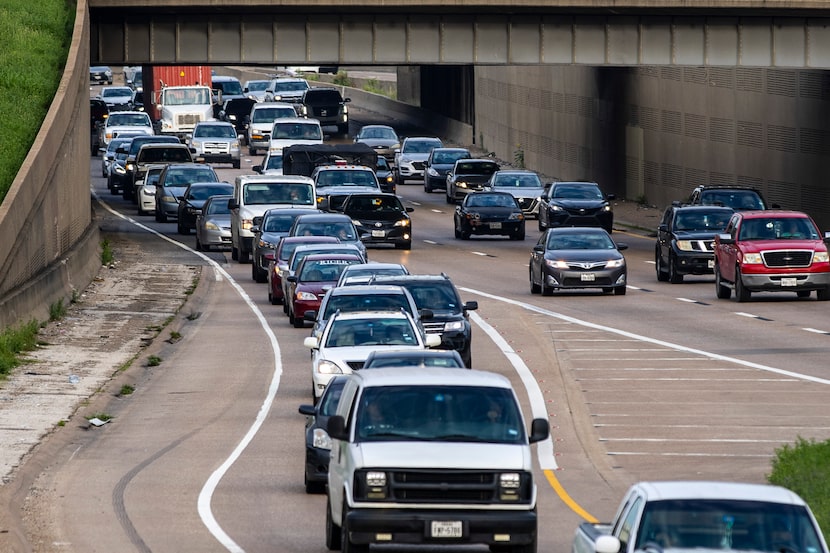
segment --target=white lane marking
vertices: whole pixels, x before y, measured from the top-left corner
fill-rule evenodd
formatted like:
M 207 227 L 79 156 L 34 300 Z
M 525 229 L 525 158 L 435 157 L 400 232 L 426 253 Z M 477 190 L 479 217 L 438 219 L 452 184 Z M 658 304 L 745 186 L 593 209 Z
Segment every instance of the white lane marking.
M 683 453 L 661 452 L 629 452 L 609 451 L 608 456 L 641 456 L 643 455 L 661 457 L 704 457 L 713 458 L 717 457 L 730 458 L 769 458 L 769 454 L 738 454 L 716 453 Z
M 828 335 L 830 332 L 822 330 L 806 327 L 807 328 L 802 328 L 802 330 L 813 333 Z
M 777 374 L 826 385 L 830 385 L 830 380 L 783 369 L 768 366 L 744 360 L 676 344 L 652 338 L 623 330 L 585 321 L 571 317 L 530 304 L 492 294 L 482 291 L 465 287 L 459 287 L 460 290 L 505 303 L 517 306 L 529 311 L 593 329 L 605 331 L 629 338 L 634 338 L 649 343 L 689 353 L 703 356 L 710 359 L 724 361 Z
M 430 240 L 423 240 L 423 242 L 428 244 L 437 245 L 437 242 Z
M 643 442 L 666 443 L 755 443 L 768 443 L 781 444 L 783 440 L 749 439 L 738 439 L 725 438 L 703 439 L 683 439 L 661 438 L 600 438 L 599 442 Z
M 438 209 L 434 209 L 429 210 L 435 213 L 439 213 L 440 214 L 445 212 L 443 211 Z
M 198 511 L 204 525 L 223 547 L 232 553 L 244 553 L 244 549 L 240 546 L 224 531 L 216 520 L 211 509 L 212 496 L 225 474 L 238 459 L 253 439 L 265 421 L 279 387 L 282 372 L 281 351 L 278 341 L 262 313 L 243 289 L 217 262 L 181 243 L 137 221 L 114 210 L 93 191 L 95 198 L 107 211 L 156 236 L 199 257 L 211 265 L 216 272 L 224 277 L 253 312 L 267 336 L 273 352 L 274 370 L 270 386 L 254 421 L 246 433 L 225 461 L 209 477 L 199 494 L 197 505 Z
M 483 256 L 488 256 L 488 254 L 483 252 L 474 251 L 470 252 L 474 254 L 474 255 Z
M 507 342 L 492 326 L 487 323 L 475 312 L 469 312 L 470 319 L 478 325 L 490 338 L 502 352 L 515 369 L 521 380 L 526 390 L 530 404 L 533 418 L 542 418 L 549 420 L 550 416 L 547 410 L 544 397 L 537 383 L 530 370 L 521 358 Z M 552 440 L 550 436 L 545 440 L 537 443 L 537 457 L 542 470 L 557 470 L 558 466 L 554 456 Z
M 754 314 L 743 312 L 736 312 L 733 314 L 740 316 L 750 318 L 755 318 L 755 319 L 759 318 L 759 316 Z
M 690 303 L 698 303 L 698 301 L 693 299 L 683 298 L 676 298 L 678 301 Z

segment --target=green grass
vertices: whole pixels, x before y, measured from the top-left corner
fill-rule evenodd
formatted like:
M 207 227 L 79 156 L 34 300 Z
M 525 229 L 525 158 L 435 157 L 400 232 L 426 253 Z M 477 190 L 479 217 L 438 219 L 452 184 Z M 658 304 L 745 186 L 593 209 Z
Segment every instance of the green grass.
M 785 445 L 778 449 L 772 463 L 772 471 L 768 477 L 770 483 L 782 486 L 795 492 L 807 502 L 814 514 L 826 539 L 830 540 L 830 440 L 819 442 L 799 438 L 793 446 Z
M 108 239 L 101 240 L 101 261 L 102 265 L 106 266 L 112 263 L 114 259 L 114 254 L 110 243 Z
M 0 202 L 5 197 L 25 157 L 32 146 L 57 89 L 62 75 L 71 39 L 75 5 L 61 0 L 44 0 L 36 3 L 25 0 L 4 0 L 0 5 L 0 34 L 3 38 L 0 50 Z
M 27 323 L 13 328 L 9 328 L 0 333 L 0 379 L 4 378 L 16 367 L 22 364 L 23 361 L 20 355 L 25 352 L 34 350 L 37 346 L 37 338 L 40 325 L 35 319 Z

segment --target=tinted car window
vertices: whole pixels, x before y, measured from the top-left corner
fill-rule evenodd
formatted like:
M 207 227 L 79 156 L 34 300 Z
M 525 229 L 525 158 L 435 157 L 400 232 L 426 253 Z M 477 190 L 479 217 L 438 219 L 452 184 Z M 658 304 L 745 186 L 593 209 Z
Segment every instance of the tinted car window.
M 305 94 L 304 103 L 339 103 L 343 102 L 341 94 L 336 90 L 332 89 L 333 90 L 318 90 L 310 91 Z

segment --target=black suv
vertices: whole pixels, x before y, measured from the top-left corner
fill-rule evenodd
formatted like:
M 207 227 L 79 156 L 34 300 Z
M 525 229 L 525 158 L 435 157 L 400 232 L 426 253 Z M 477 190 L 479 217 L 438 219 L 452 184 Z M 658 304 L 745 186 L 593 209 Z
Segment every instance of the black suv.
M 751 210 L 762 210 L 781 207 L 776 204 L 769 206 L 758 189 L 749 186 L 717 185 L 700 185 L 693 190 L 687 203 L 691 205 L 709 205 L 729 207 L 736 211 Z
M 90 98 L 90 109 L 91 155 L 96 157 L 99 153 L 100 143 L 100 127 L 105 121 L 109 113 L 109 109 L 106 103 L 102 99 L 96 98 Z
M 342 135 L 348 134 L 348 109 L 346 105 L 352 99 L 342 97 L 340 92 L 336 88 L 326 87 L 312 87 L 305 91 L 302 98 L 300 109 L 300 116 L 319 120 L 322 126 L 337 126 L 338 133 Z
M 614 194 L 604 194 L 597 183 L 580 181 L 576 182 L 556 182 L 550 184 L 540 198 L 539 203 L 538 226 L 540 231 L 553 227 L 601 227 L 611 234 L 613 227 L 613 211 L 609 200 L 616 199 Z
M 734 211 L 730 208 L 718 206 L 684 206 L 676 202 L 665 210 L 658 228 L 655 252 L 656 280 L 677 283 L 683 282 L 684 275 L 692 274 L 696 275 L 713 274 L 714 261 L 713 244 L 715 235 L 724 231 Z
M 139 151 L 144 144 L 155 143 L 180 143 L 179 139 L 174 136 L 152 135 L 141 135 L 132 139 L 126 152 L 126 156 L 123 161 L 117 161 L 124 166 L 119 169 L 111 171 L 113 179 L 119 179 L 113 182 L 111 188 L 121 190 L 125 199 L 137 201 L 134 192 L 134 183 L 136 179 L 136 157 Z
M 467 367 L 472 367 L 471 352 L 471 327 L 467 313 L 478 308 L 477 301 L 462 302 L 456 287 L 446 274 L 439 275 L 421 275 L 379 276 L 370 280 L 369 284 L 399 285 L 407 289 L 413 297 L 419 310 L 429 310 L 433 316 L 422 321 L 425 331 L 429 334 L 440 334 L 442 338 L 441 349 L 452 349 L 458 351 Z

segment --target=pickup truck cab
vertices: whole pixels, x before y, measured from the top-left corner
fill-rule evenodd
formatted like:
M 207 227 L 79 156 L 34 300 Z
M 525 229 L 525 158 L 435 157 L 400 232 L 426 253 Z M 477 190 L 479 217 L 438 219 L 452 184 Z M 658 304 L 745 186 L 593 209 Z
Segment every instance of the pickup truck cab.
M 233 197 L 228 203 L 231 215 L 232 259 L 243 263 L 247 262 L 253 249 L 254 228 L 254 218 L 262 217 L 267 210 L 276 208 L 297 206 L 314 208 L 316 206 L 313 180 L 307 177 L 296 175 L 277 175 L 264 174 L 260 175 L 244 175 L 236 177 Z
M 819 301 L 830 301 L 830 256 L 828 252 L 829 232 L 822 236 L 815 222 L 807 214 L 795 211 L 773 210 L 758 211 L 738 211 L 733 214 L 724 232 L 716 235 L 714 243 L 714 266 L 716 293 L 719 299 L 729 299 L 734 288 L 737 302 L 750 301 L 752 292 L 759 291 L 777 292 L 784 291 L 795 292 L 799 298 L 806 298 L 814 290 Z
M 757 484 L 697 481 L 666 481 L 662 482 L 641 482 L 632 486 L 625 495 L 611 523 L 583 523 L 577 529 L 571 553 L 632 553 L 636 551 L 694 551 L 701 553 L 714 551 L 796 552 L 827 553 L 827 546 L 812 512 L 798 495 L 782 487 Z
M 366 552 L 370 544 L 491 545 L 493 550 L 516 553 L 535 553 L 537 542 L 536 486 L 533 477 L 531 444 L 548 438 L 549 424 L 547 418 L 534 419 L 528 432 L 517 399 L 507 377 L 483 371 L 423 367 L 415 371 L 396 368 L 354 372 L 344 387 L 336 414 L 329 419 L 327 428 L 331 441 L 326 518 L 326 544 L 329 549 Z

